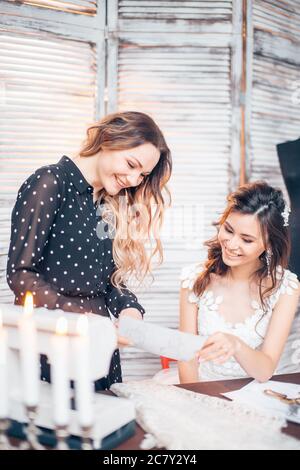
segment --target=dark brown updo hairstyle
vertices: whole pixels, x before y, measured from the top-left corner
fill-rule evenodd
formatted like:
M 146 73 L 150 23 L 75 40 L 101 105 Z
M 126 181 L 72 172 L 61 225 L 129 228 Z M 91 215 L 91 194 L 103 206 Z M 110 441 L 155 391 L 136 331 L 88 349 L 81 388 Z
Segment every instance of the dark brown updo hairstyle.
M 261 261 L 261 267 L 252 275 L 259 281 L 259 291 L 261 303 L 264 310 L 267 308 L 266 301 L 269 294 L 273 291 L 283 274 L 283 269 L 287 268 L 290 254 L 290 235 L 288 227 L 285 224 L 282 214 L 286 208 L 286 204 L 281 190 L 272 187 L 263 181 L 256 181 L 256 182 L 245 184 L 232 193 L 227 198 L 227 206 L 219 221 L 213 224 L 219 229 L 223 225 L 230 213 L 251 214 L 256 215 L 259 221 L 265 247 L 265 250 L 270 249 L 272 253 L 269 270 L 270 270 L 271 285 L 264 290 L 262 286 L 263 280 L 268 277 L 268 267 L 266 261 L 266 251 L 264 251 L 260 257 Z M 229 268 L 223 261 L 221 246 L 217 236 L 204 243 L 208 248 L 208 257 L 205 263 L 203 272 L 199 276 L 194 285 L 194 292 L 198 297 L 204 292 L 210 281 L 210 274 L 214 273 L 221 276 L 225 275 Z

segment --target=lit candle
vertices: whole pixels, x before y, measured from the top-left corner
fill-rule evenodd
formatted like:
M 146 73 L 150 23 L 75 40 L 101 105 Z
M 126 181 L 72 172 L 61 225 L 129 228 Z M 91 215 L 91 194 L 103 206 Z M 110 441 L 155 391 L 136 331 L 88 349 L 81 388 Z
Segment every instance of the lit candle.
M 21 368 L 21 372 L 24 402 L 27 407 L 34 407 L 38 405 L 39 395 L 40 370 L 39 357 L 37 345 L 37 333 L 33 315 L 33 298 L 31 293 L 27 291 L 24 304 L 24 312 L 19 321 L 20 356 Z
M 2 318 L 2 313 L 0 310 L 0 389 L 1 393 L 0 406 L 0 419 L 4 419 L 8 418 L 9 414 L 8 389 L 8 361 L 7 363 L 8 354 L 7 332 L 4 330 Z
M 89 428 L 93 422 L 93 397 L 94 385 L 91 376 L 91 366 L 90 347 L 90 343 L 88 331 L 89 327 L 87 316 L 81 315 L 77 322 L 77 330 L 78 336 L 73 339 L 75 365 L 75 379 L 76 383 L 75 387 L 76 399 L 76 407 L 78 414 L 79 424 L 83 427 Z
M 60 317 L 57 322 L 56 327 L 56 332 L 51 339 L 51 354 L 50 358 L 51 366 L 51 376 L 53 403 L 53 415 L 55 426 L 66 426 L 69 420 L 70 400 L 69 369 L 69 340 L 67 335 L 68 331 L 68 324 L 65 317 Z

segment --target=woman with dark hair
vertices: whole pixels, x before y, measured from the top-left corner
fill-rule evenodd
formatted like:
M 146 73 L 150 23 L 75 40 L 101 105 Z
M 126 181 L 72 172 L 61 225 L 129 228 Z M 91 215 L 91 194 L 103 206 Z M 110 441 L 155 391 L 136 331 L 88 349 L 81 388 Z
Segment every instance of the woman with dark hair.
M 181 276 L 182 286 L 180 297 L 180 331 L 207 336 L 208 338 L 198 357 L 188 362 L 178 362 L 179 375 L 162 371 L 155 378 L 166 383 L 183 383 L 250 376 L 261 382 L 269 380 L 276 369 L 293 321 L 299 300 L 299 283 L 296 275 L 287 270 L 290 248 L 288 221 L 289 210 L 284 201 L 281 191 L 273 188 L 264 182 L 257 182 L 243 186 L 228 196 L 228 205 L 216 226 L 218 230 L 217 236 L 206 243 L 208 250 L 208 257 L 204 265 L 198 264 L 184 268 Z
M 42 167 L 29 177 L 20 188 L 12 216 L 11 237 L 7 269 L 7 282 L 15 294 L 15 304 L 23 305 L 26 291 L 32 291 L 35 306 L 81 313 L 90 312 L 109 317 L 109 312 L 117 318 L 125 314 L 141 320 L 144 311 L 134 294 L 125 287 L 128 278 L 135 277 L 140 283 L 151 270 L 151 259 L 157 253 L 162 260 L 162 250 L 158 232 L 161 225 L 165 203 L 164 192 L 168 193 L 166 186 L 171 174 L 171 155 L 162 133 L 156 124 L 148 115 L 137 112 L 124 112 L 107 116 L 88 129 L 86 141 L 78 154 L 72 159 L 64 155 L 58 163 Z M 95 384 L 97 389 L 109 388 L 111 384 L 122 380 L 118 349 L 114 354 L 108 376 Z M 49 380 L 49 368 L 43 357 L 43 377 Z M 155 243 L 146 251 L 147 242 L 154 239 Z

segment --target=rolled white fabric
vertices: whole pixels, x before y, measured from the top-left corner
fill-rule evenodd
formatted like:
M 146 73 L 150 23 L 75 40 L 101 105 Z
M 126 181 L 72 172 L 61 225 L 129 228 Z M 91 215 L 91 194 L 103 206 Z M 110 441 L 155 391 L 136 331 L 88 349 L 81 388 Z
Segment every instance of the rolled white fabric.
M 119 326 L 119 332 L 121 336 L 123 336 L 131 341 L 135 347 L 157 355 L 164 356 L 176 360 L 187 361 L 193 359 L 197 351 L 201 349 L 206 341 L 207 337 L 203 336 L 190 334 L 153 324 L 148 323 L 128 317 L 124 316 L 120 319 Z

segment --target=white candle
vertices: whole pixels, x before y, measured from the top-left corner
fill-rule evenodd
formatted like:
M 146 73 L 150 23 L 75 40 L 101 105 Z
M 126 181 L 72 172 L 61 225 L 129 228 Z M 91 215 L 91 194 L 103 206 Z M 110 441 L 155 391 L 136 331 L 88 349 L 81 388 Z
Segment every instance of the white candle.
M 33 315 L 33 299 L 32 295 L 29 291 L 25 296 L 24 312 L 19 321 L 20 357 L 21 367 L 22 389 L 25 406 L 33 407 L 38 405 L 39 397 L 40 368 L 37 344 L 37 333 Z
M 0 309 L 0 391 L 1 395 L 0 400 L 0 419 L 5 419 L 9 417 L 9 411 L 8 390 L 8 350 L 7 333 L 4 329 L 2 319 L 2 313 Z
M 53 417 L 55 425 L 60 426 L 65 426 L 69 423 L 70 403 L 69 365 L 69 339 L 67 335 L 68 329 L 67 321 L 65 317 L 60 317 L 57 322 L 56 327 L 56 332 L 51 339 L 51 354 L 50 358 L 51 366 L 51 376 L 53 403 Z
M 77 330 L 78 336 L 73 339 L 74 354 L 75 362 L 75 377 L 76 407 L 78 414 L 79 424 L 83 427 L 90 427 L 93 422 L 93 402 L 94 384 L 91 375 L 90 341 L 88 332 L 89 326 L 87 317 L 83 315 L 77 320 Z

